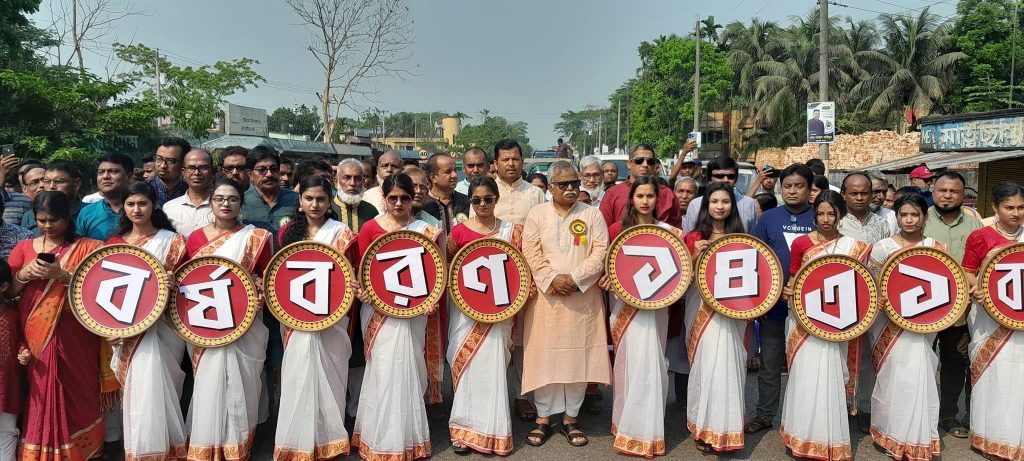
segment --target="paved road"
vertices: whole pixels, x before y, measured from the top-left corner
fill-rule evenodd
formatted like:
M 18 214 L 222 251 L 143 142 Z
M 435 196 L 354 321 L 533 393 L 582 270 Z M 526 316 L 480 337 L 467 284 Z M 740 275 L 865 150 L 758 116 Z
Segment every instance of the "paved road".
M 593 416 L 587 414 L 580 416 L 581 427 L 590 435 L 590 443 L 582 448 L 571 447 L 558 432 L 542 447 L 533 447 L 523 443 L 532 425 L 515 420 L 513 425 L 515 450 L 506 460 L 543 460 L 564 461 L 580 459 L 595 460 L 626 460 L 631 459 L 612 450 L 612 438 L 609 434 L 611 414 L 612 388 L 603 388 L 603 409 L 601 415 Z M 713 454 L 706 455 L 696 450 L 685 426 L 685 410 L 672 402 L 668 408 L 666 420 L 666 442 L 669 453 L 665 459 L 714 459 L 718 457 Z M 746 437 L 746 449 L 722 456 L 731 459 L 784 460 L 792 459 L 782 447 L 777 430 L 772 430 Z M 431 431 L 434 459 L 444 460 L 493 459 L 503 459 L 495 456 L 472 455 L 460 456 L 452 452 L 448 437 L 446 420 L 431 421 Z M 958 439 L 940 432 L 943 441 L 942 458 L 948 460 L 984 460 L 981 456 L 972 452 L 966 439 Z M 862 434 L 854 428 L 851 420 L 855 459 L 860 460 L 886 460 L 891 459 L 872 445 L 870 436 Z M 265 429 L 258 432 L 254 460 L 268 460 L 272 458 L 273 433 Z M 751 415 L 756 399 L 756 373 L 748 373 L 746 385 L 747 412 Z M 345 459 L 358 459 L 358 455 L 354 453 Z M 445 412 L 451 407 L 446 403 Z

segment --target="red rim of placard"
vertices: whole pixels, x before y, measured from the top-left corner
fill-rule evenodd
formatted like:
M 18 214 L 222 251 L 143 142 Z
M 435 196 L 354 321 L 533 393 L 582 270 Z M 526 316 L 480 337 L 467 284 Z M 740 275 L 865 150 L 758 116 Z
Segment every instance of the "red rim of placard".
M 625 230 L 619 234 L 609 247 L 605 261 L 606 273 L 610 276 L 611 287 L 616 295 L 628 305 L 645 310 L 656 310 L 671 306 L 683 296 L 692 278 L 692 267 L 690 254 L 684 243 L 674 234 L 669 230 L 656 225 L 638 225 Z M 644 299 L 628 290 L 619 278 L 622 274 L 617 274 L 618 260 L 622 247 L 630 240 L 642 236 L 655 236 L 661 238 L 673 251 L 673 262 L 677 264 L 678 280 L 668 293 L 652 301 Z M 663 287 L 655 295 L 666 292 Z
M 67 291 L 68 301 L 77 320 L 87 329 L 100 336 L 111 338 L 127 338 L 139 335 L 144 332 L 159 320 L 168 303 L 169 291 L 163 282 L 167 277 L 167 272 L 157 258 L 146 250 L 135 246 L 123 244 L 116 244 L 102 247 L 89 254 L 75 270 Z M 153 272 L 159 288 L 151 311 L 140 320 L 126 327 L 120 328 L 114 328 L 103 324 L 92 316 L 87 307 L 86 302 L 95 303 L 93 299 L 87 300 L 84 296 L 83 290 L 86 279 L 95 265 L 99 264 L 108 257 L 120 254 L 129 255 L 143 261 Z
M 867 268 L 859 261 L 849 256 L 836 254 L 818 257 L 805 264 L 794 277 L 793 284 L 793 297 L 790 301 L 790 308 L 798 323 L 810 334 L 826 341 L 838 342 L 852 340 L 863 334 L 868 330 L 879 314 L 877 287 Z M 807 315 L 802 294 L 804 286 L 811 275 L 822 267 L 833 264 L 840 264 L 852 269 L 859 277 L 859 283 L 863 284 L 868 293 L 868 304 L 864 316 L 856 323 L 840 332 L 833 332 L 822 329 L 812 322 Z
M 341 320 L 348 312 L 354 298 L 354 293 L 348 288 L 348 282 L 355 279 L 355 272 L 348 260 L 337 248 L 317 241 L 300 241 L 285 246 L 276 253 L 269 263 L 264 280 L 264 290 L 268 310 L 284 325 L 295 330 L 306 331 L 320 331 L 332 326 Z M 338 269 L 344 278 L 344 282 L 338 287 L 334 287 L 333 281 L 330 286 L 330 294 L 333 298 L 338 289 L 343 295 L 327 316 L 316 316 L 320 320 L 303 320 L 285 310 L 278 296 L 283 290 L 275 289 L 282 266 L 287 259 L 300 252 L 315 251 L 324 254 L 338 265 Z
M 516 248 L 506 241 L 495 238 L 486 238 L 471 242 L 459 250 L 450 263 L 451 273 L 449 277 L 449 294 L 451 302 L 468 317 L 482 323 L 497 323 L 514 317 L 527 303 L 533 282 L 532 273 L 524 257 Z M 519 275 L 519 281 L 516 294 L 507 307 L 495 313 L 482 312 L 475 308 L 467 302 L 459 282 L 463 264 L 472 253 L 486 247 L 493 247 L 505 252 L 510 256 L 509 263 L 516 268 Z
M 766 313 L 776 304 L 782 293 L 783 281 L 782 267 L 777 256 L 766 243 L 752 236 L 743 234 L 728 234 L 713 242 L 699 255 L 696 266 L 697 281 L 702 299 L 715 311 L 727 317 L 742 320 L 747 320 L 760 317 Z M 761 302 L 752 308 L 741 310 L 733 309 L 720 299 L 716 298 L 708 284 L 706 276 L 711 259 L 711 255 L 728 245 L 740 244 L 755 249 L 769 267 L 770 277 L 767 288 L 768 293 Z M 762 279 L 759 283 L 765 283 Z
M 966 277 L 960 265 L 948 254 L 936 248 L 918 246 L 905 248 L 897 251 L 891 255 L 883 267 L 878 280 L 878 289 L 880 293 L 885 293 L 884 302 L 884 310 L 891 321 L 903 329 L 918 333 L 935 333 L 943 330 L 951 326 L 961 318 L 966 311 L 970 301 L 967 289 L 967 282 Z M 948 269 L 952 275 L 957 295 L 950 300 L 953 305 L 947 314 L 937 319 L 926 315 L 931 321 L 916 320 L 903 317 L 894 304 L 890 296 L 889 284 L 899 265 L 908 259 L 925 257 L 934 259 Z
M 371 305 L 380 312 L 390 317 L 401 318 L 410 318 L 426 314 L 439 302 L 446 289 L 446 272 L 445 259 L 437 245 L 427 237 L 417 232 L 408 230 L 399 230 L 382 235 L 373 242 L 365 253 L 360 265 L 360 280 L 363 288 L 367 290 L 371 300 Z M 373 259 L 382 247 L 390 242 L 403 239 L 414 241 L 425 248 L 426 252 L 434 262 L 436 278 L 434 286 L 428 289 L 428 295 L 416 306 L 409 308 L 401 308 L 385 301 L 373 289 L 373 285 L 371 280 Z
M 189 261 L 175 272 L 173 294 L 168 301 L 168 309 L 171 322 L 180 337 L 191 344 L 201 347 L 220 347 L 231 343 L 242 337 L 254 323 L 259 309 L 259 294 L 252 275 L 233 260 L 218 256 L 203 256 Z M 194 270 L 201 266 L 223 266 L 240 279 L 247 297 L 247 304 L 245 313 L 241 321 L 233 328 L 229 334 L 215 338 L 206 338 L 194 332 L 182 319 L 178 310 L 178 288 L 185 277 Z

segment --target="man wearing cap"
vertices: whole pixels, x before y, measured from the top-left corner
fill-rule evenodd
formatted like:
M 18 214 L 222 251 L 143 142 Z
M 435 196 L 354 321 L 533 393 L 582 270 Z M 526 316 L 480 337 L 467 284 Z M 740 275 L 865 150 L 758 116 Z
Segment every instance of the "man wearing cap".
M 776 192 L 776 186 L 780 173 L 775 167 L 769 164 L 765 164 L 759 173 L 757 179 L 751 185 L 745 195 L 752 198 L 761 193 L 769 193 L 775 195 L 776 199 L 778 203 L 783 203 L 781 194 Z
M 933 204 L 932 192 L 931 192 L 930 188 L 935 176 L 926 165 L 922 164 L 911 171 L 909 177 L 910 177 L 911 185 L 918 188 L 921 194 L 926 200 L 930 208 Z

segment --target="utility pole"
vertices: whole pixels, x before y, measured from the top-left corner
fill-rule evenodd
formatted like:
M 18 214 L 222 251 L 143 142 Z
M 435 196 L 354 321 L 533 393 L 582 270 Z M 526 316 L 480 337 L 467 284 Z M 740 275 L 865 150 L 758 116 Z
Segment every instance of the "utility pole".
M 156 76 L 156 96 L 158 100 L 158 106 L 162 108 L 162 103 L 161 88 L 162 84 L 161 82 L 160 63 L 160 59 L 159 50 L 157 49 L 155 50 L 156 56 L 155 60 L 156 68 L 155 66 Z
M 700 132 L 700 100 L 701 78 L 701 63 L 700 59 L 702 38 L 700 16 L 696 14 L 695 19 L 695 36 L 697 40 L 696 44 L 694 86 L 694 105 L 693 132 Z
M 1013 30 L 1011 52 L 1011 64 L 1009 86 L 1009 91 L 1008 108 L 1014 108 L 1014 95 L 1015 73 L 1016 61 L 1015 63 L 1018 31 L 1018 25 L 1020 21 L 1019 10 L 1020 0 L 1014 0 L 1013 26 Z
M 620 145 L 621 123 L 621 98 L 617 104 L 617 121 L 616 144 L 616 154 Z
M 598 130 L 598 153 L 601 154 L 603 153 L 603 114 L 599 115 Z
M 819 88 L 819 100 L 823 102 L 828 101 L 829 97 L 828 70 L 828 38 L 829 34 L 828 13 L 828 0 L 819 0 Z M 819 157 L 825 163 L 826 173 L 828 169 L 829 153 L 830 144 L 822 142 L 819 146 Z

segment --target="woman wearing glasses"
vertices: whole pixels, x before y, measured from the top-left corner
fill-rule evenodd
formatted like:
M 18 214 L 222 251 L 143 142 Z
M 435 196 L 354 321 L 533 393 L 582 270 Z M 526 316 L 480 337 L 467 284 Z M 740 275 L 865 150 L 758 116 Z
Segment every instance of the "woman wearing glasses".
M 972 364 L 970 416 L 971 446 L 990 459 L 1018 459 L 1024 450 L 1024 395 L 1019 389 L 1024 372 L 1024 332 L 1011 330 L 997 323 L 980 303 L 987 288 L 978 285 L 977 278 L 983 262 L 995 252 L 1009 245 L 1024 242 L 1024 186 L 1017 182 L 1008 181 L 994 187 L 992 205 L 996 220 L 993 224 L 974 231 L 968 237 L 962 265 L 974 290 L 975 301 L 967 316 L 971 335 L 969 353 Z M 1011 277 L 1007 274 L 1003 280 Z
M 444 358 L 440 342 L 439 330 L 428 326 L 428 315 L 405 319 L 387 317 L 372 306 L 369 294 L 354 281 L 353 287 L 362 303 L 360 314 L 366 353 L 366 364 L 352 441 L 363 459 L 381 459 L 391 456 L 407 459 L 425 458 L 431 455 L 430 436 L 423 395 L 428 391 L 427 372 L 439 371 Z M 358 236 L 358 249 L 362 258 L 376 239 L 390 232 L 404 229 L 417 232 L 444 246 L 444 235 L 440 230 L 412 217 L 412 200 L 415 192 L 413 182 L 406 173 L 397 173 L 385 178 L 380 187 L 386 206 L 385 213 L 364 224 Z M 425 348 L 432 361 L 425 360 Z M 429 390 L 440 393 L 440 388 Z
M 224 346 L 212 348 L 190 347 L 194 373 L 194 390 L 190 407 L 191 423 L 189 450 L 190 458 L 200 460 L 227 459 L 247 459 L 254 439 L 255 428 L 259 420 L 263 368 L 268 340 L 268 328 L 263 324 L 261 310 L 249 330 L 237 340 Z M 220 179 L 214 186 L 211 201 L 213 208 L 214 222 L 193 232 L 187 239 L 186 250 L 189 259 L 206 256 L 221 256 L 236 262 L 256 276 L 264 272 L 271 257 L 271 236 L 269 232 L 240 222 L 239 214 L 245 197 L 240 185 L 228 179 Z
M 492 453 L 503 456 L 510 454 L 513 448 L 510 413 L 505 375 L 511 356 L 512 319 L 497 323 L 480 323 L 462 313 L 458 308 L 452 306 L 449 311 L 449 338 L 447 357 L 452 369 L 452 378 L 454 393 L 449 428 L 453 449 L 457 454 L 466 454 L 473 450 L 486 454 Z M 462 248 L 475 241 L 486 238 L 499 238 L 521 249 L 522 226 L 494 217 L 494 210 L 500 196 L 495 180 L 485 176 L 471 180 L 467 190 L 475 216 L 455 226 L 448 241 L 449 260 Z
M 847 402 L 852 402 L 856 381 L 856 366 L 850 367 L 847 361 L 850 345 L 846 342 L 826 341 L 810 334 L 790 315 L 787 321 L 787 358 L 789 377 L 785 395 L 780 433 L 783 444 L 797 457 L 817 459 L 844 460 L 853 459 L 848 419 Z M 838 224 L 847 214 L 846 202 L 838 192 L 824 189 L 818 196 L 813 206 L 817 230 L 797 238 L 792 242 L 790 274 L 795 276 L 801 268 L 817 257 L 835 254 L 846 255 L 863 262 L 867 261 L 872 246 L 839 233 Z M 794 277 L 782 291 L 785 298 L 792 298 Z
M 651 457 L 665 455 L 664 421 L 666 400 L 668 393 L 668 364 L 665 355 L 669 309 L 641 310 L 610 294 L 610 318 L 612 342 L 615 347 L 612 426 L 614 435 L 613 449 L 628 455 Z M 656 219 L 654 215 L 658 200 L 658 183 L 652 177 L 641 177 L 632 182 L 629 202 L 621 222 L 613 223 L 609 229 L 609 240 L 613 241 L 623 231 L 637 225 L 657 225 L 682 238 L 681 231 Z M 606 291 L 611 290 L 611 278 L 606 273 L 599 282 L 599 286 Z
M 284 353 L 281 375 L 281 396 L 275 443 L 275 459 L 326 459 L 349 454 L 349 439 L 344 424 L 349 365 L 352 347 L 348 332 L 350 317 L 346 316 L 328 329 L 313 332 L 284 329 Z M 331 206 L 333 194 L 331 182 L 321 176 L 311 174 L 298 183 L 299 205 L 280 232 L 281 247 L 300 241 L 315 241 L 329 245 L 346 254 L 356 237 L 347 226 L 339 221 Z
M 186 345 L 164 317 L 141 335 L 115 343 L 111 366 L 123 388 L 122 413 L 123 417 L 125 454 L 127 459 L 173 458 L 186 449 L 187 434 L 180 404 L 180 393 L 185 377 L 180 365 Z M 107 244 L 125 244 L 138 247 L 156 256 L 169 273 L 174 271 L 185 258 L 185 239 L 178 234 L 163 211 L 156 207 L 158 193 L 150 183 L 137 182 L 128 186 L 123 204 L 124 213 L 113 236 L 107 240 Z
M 88 459 L 99 455 L 102 449 L 104 428 L 101 407 L 101 393 L 118 389 L 108 364 L 100 363 L 100 339 L 86 330 L 75 318 L 67 304 L 67 287 L 74 271 L 86 256 L 100 246 L 101 242 L 76 236 L 70 200 L 63 192 L 45 191 L 37 194 L 33 200 L 33 213 L 42 236 L 20 242 L 13 250 L 8 261 L 14 276 L 11 288 L 5 295 L 12 297 L 20 295 L 19 309 L 21 317 L 22 346 L 17 359 L 25 367 L 28 385 L 28 394 L 24 407 L 20 460 L 50 459 L 57 452 L 65 459 Z
M 686 349 L 690 370 L 687 391 L 687 424 L 698 450 L 705 452 L 713 451 L 720 452 L 742 449 L 744 445 L 743 421 L 744 407 L 745 348 L 744 341 L 747 322 L 729 318 L 717 313 L 702 299 L 699 287 L 694 281 L 687 292 L 685 305 Z M 732 184 L 712 183 L 703 197 L 696 215 L 697 228 L 684 236 L 684 242 L 695 258 L 716 240 L 730 234 L 744 232 Z

